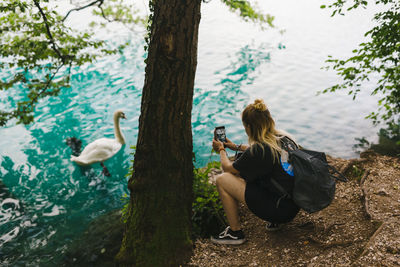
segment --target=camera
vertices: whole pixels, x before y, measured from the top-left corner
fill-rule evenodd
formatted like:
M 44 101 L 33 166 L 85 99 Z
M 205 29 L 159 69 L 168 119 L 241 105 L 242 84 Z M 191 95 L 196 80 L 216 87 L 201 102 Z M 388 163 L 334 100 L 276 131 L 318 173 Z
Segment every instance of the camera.
M 226 142 L 226 135 L 225 126 L 219 126 L 215 128 L 214 133 L 214 139 L 222 142 Z

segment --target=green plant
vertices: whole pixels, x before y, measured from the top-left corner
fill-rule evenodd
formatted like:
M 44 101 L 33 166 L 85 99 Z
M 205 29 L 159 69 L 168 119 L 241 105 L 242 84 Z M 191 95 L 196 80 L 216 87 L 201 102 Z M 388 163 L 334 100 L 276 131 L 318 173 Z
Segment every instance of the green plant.
M 194 200 L 192 204 L 192 211 L 193 237 L 205 237 L 218 232 L 226 223 L 224 211 L 217 192 L 215 186 L 209 182 L 208 174 L 215 168 L 220 169 L 220 163 L 214 161 L 208 163 L 206 167 L 200 168 L 194 168 L 194 179 L 193 184 Z M 123 203 L 121 220 L 125 223 L 127 222 L 130 201 L 129 195 L 125 194 L 121 198 Z M 128 172 L 125 177 L 131 177 L 134 171 L 133 164 L 134 159 L 132 159 Z M 132 146 L 133 151 L 130 155 L 134 156 L 136 147 Z
M 394 122 L 391 122 L 387 123 L 387 128 L 384 128 L 380 129 L 379 135 L 384 137 L 394 142 L 396 142 L 397 145 L 400 145 L 400 118 L 398 118 L 397 121 L 397 123 L 393 121 Z
M 121 219 L 123 223 L 126 223 L 128 218 L 129 204 L 130 197 L 129 199 L 129 197 L 125 192 L 121 198 L 121 201 L 124 203 L 121 212 L 122 214 Z
M 193 184 L 194 200 L 192 206 L 193 216 L 192 214 L 193 233 L 194 237 L 205 237 L 211 234 L 217 233 L 221 228 L 221 227 L 226 225 L 224 211 L 217 192 L 215 186 L 210 183 L 209 182 L 208 174 L 215 168 L 220 169 L 220 163 L 213 161 L 208 163 L 206 167 L 200 168 L 194 168 L 194 179 Z M 127 222 L 130 201 L 129 195 L 125 194 L 121 198 L 123 203 L 121 220 L 125 223 Z M 132 152 L 131 151 L 132 158 L 130 166 L 126 176 L 128 178 L 132 176 L 134 171 L 133 165 L 136 146 L 131 146 Z M 193 159 L 195 161 L 194 156 Z
M 353 145 L 353 150 L 358 153 L 362 153 L 361 152 L 370 148 L 371 144 L 366 138 L 367 137 L 363 137 L 359 138 L 355 138 L 355 139 L 357 142 L 357 143 Z
M 371 144 L 371 149 L 381 154 L 400 157 L 400 118 L 397 123 L 393 123 L 391 122 L 387 124 L 387 128 L 383 128 L 379 130 L 378 137 L 379 135 L 379 140 L 378 144 Z
M 365 170 L 357 166 L 358 165 L 353 165 L 351 171 L 351 176 L 355 178 L 358 181 L 360 181 L 365 171 Z
M 400 119 L 396 122 L 391 122 L 387 123 L 387 128 L 381 128 L 378 133 L 379 139 L 377 145 L 369 141 L 364 137 L 360 138 L 354 138 L 359 142 L 352 147 L 357 152 L 361 152 L 370 149 L 376 152 L 384 155 L 395 156 L 400 157 Z
M 192 206 L 192 213 L 193 235 L 196 237 L 207 237 L 212 234 L 216 234 L 224 226 L 226 226 L 226 221 L 224 211 L 217 191 L 214 185 L 212 185 L 209 181 L 208 175 L 213 168 L 220 168 L 220 162 L 209 162 L 205 168 L 194 168 L 194 180 L 193 184 L 194 200 Z

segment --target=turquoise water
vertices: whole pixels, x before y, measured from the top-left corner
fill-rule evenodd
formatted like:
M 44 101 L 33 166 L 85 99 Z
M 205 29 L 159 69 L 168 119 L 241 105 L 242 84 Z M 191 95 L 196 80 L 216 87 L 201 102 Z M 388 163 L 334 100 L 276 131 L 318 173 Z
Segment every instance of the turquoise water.
M 92 219 L 122 205 L 122 196 L 127 192 L 125 175 L 132 159 L 130 146 L 136 144 L 141 93 L 144 76 L 144 59 L 143 42 L 140 34 L 119 30 L 110 34 L 110 40 L 130 40 L 131 44 L 121 55 L 101 59 L 96 63 L 76 70 L 72 77 L 72 87 L 63 91 L 59 98 L 50 98 L 41 102 L 35 112 L 36 119 L 34 124 L 26 126 L 11 124 L 0 130 L 0 180 L 5 185 L 0 185 L 0 262 L 6 266 L 23 266 L 54 265 L 60 261 L 70 242 L 82 233 Z M 240 121 L 240 111 L 257 97 L 265 100 L 277 122 L 277 126 L 290 132 L 305 146 L 326 151 L 334 156 L 349 157 L 357 156 L 351 149 L 356 137 L 374 138 L 376 130 L 363 117 L 374 108 L 376 100 L 363 93 L 355 103 L 344 93 L 316 96 L 316 92 L 329 86 L 338 81 L 334 73 L 321 69 L 328 54 L 340 57 L 348 56 L 353 48 L 362 41 L 362 35 L 370 26 L 371 11 L 361 11 L 348 17 L 330 18 L 328 13 L 319 9 L 319 1 L 301 1 L 288 0 L 277 3 L 262 3 L 261 8 L 276 16 L 277 29 L 263 32 L 253 25 L 244 23 L 215 1 L 203 5 L 199 42 L 199 52 L 192 118 L 193 139 L 197 166 L 202 166 L 215 157 L 210 154 L 213 128 L 218 125 L 226 125 L 228 137 L 236 142 L 246 142 L 246 137 Z M 113 137 L 112 112 L 119 108 L 123 108 L 128 119 L 120 121 L 127 143 L 119 153 L 105 163 L 113 176 L 103 178 L 99 164 L 84 169 L 70 162 L 71 151 L 64 139 L 73 136 L 79 137 L 85 145 L 99 137 Z M 0 108 L 6 108 L 20 93 L 4 92 L 0 91 Z M 8 78 L 10 73 L 2 72 L 0 78 Z M 365 87 L 372 88 L 374 84 L 373 78 Z

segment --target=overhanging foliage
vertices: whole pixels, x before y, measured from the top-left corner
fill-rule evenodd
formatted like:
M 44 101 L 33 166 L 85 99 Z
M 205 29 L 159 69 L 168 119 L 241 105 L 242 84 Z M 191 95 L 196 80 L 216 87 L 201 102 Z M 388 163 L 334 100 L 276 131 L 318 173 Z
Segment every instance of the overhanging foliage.
M 342 77 L 344 81 L 324 90 L 323 93 L 344 89 L 348 90 L 348 94 L 353 96 L 353 100 L 363 88 L 363 82 L 368 81 L 372 75 L 376 74 L 380 77 L 376 86 L 372 91 L 370 95 L 380 95 L 378 110 L 372 112 L 366 117 L 373 120 L 374 124 L 385 122 L 393 126 L 398 122 L 400 111 L 400 4 L 399 0 L 374 0 L 375 4 L 385 4 L 385 11 L 379 12 L 375 14 L 374 19 L 378 24 L 366 33 L 365 36 L 370 38 L 370 41 L 360 44 L 358 48 L 353 50 L 353 56 L 343 60 L 330 58 L 326 61 L 332 65 L 327 67 L 327 69 L 331 68 L 336 71 L 338 75 Z M 355 8 L 368 6 L 368 2 L 364 0 L 355 0 L 349 1 L 343 0 L 339 0 L 328 6 L 333 9 L 332 17 L 338 14 L 343 15 L 345 11 L 349 11 Z M 326 8 L 326 5 L 322 5 L 321 8 Z
M 16 108 L 5 111 L 0 111 L 0 126 L 4 126 L 11 118 L 16 118 L 18 123 L 28 124 L 33 121 L 33 112 L 35 106 L 41 98 L 58 95 L 61 89 L 69 86 L 71 70 L 74 66 L 80 66 L 88 62 L 92 62 L 100 55 L 115 53 L 116 50 L 105 49 L 105 41 L 92 40 L 92 33 L 83 31 L 79 32 L 74 30 L 63 23 L 63 17 L 53 9 L 49 8 L 49 0 L 35 1 L 14 0 L 0 3 L 0 56 L 1 60 L 0 69 L 13 72 L 12 78 L 0 78 L 0 90 L 6 90 L 18 88 L 23 92 L 21 98 L 16 100 Z

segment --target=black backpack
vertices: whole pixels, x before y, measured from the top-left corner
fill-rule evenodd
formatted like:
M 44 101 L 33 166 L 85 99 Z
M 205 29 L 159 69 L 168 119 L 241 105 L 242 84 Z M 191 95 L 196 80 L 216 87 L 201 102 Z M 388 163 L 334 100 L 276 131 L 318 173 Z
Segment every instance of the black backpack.
M 298 147 L 292 140 L 285 136 L 281 140 L 282 147 L 289 155 L 289 163 L 293 166 L 294 182 L 294 186 L 292 194 L 290 194 L 279 184 L 278 180 L 272 178 L 271 181 L 274 186 L 282 193 L 282 198 L 286 197 L 291 198 L 299 207 L 308 212 L 311 213 L 321 210 L 329 205 L 334 198 L 336 182 L 336 180 L 347 181 L 347 178 L 344 176 L 333 167 L 328 164 L 324 153 L 315 151 L 307 150 Z M 334 176 L 331 172 L 339 174 L 339 176 Z M 279 199 L 277 205 L 279 207 Z

